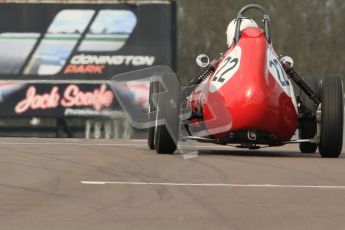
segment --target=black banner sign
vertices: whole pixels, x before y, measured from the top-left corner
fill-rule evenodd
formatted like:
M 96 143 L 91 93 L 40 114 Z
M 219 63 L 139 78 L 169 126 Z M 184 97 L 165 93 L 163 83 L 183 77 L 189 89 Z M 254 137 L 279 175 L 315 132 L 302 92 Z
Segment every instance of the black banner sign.
M 115 110 L 119 109 L 113 93 L 110 97 L 111 90 L 109 86 L 98 83 L 104 80 L 108 80 L 116 74 L 148 67 L 155 65 L 166 65 L 174 68 L 175 55 L 174 50 L 175 41 L 174 6 L 168 3 L 129 4 L 125 3 L 117 4 L 25 4 L 3 3 L 0 8 L 0 102 L 1 108 L 0 117 L 17 116 L 65 116 L 82 114 L 81 108 L 98 115 L 103 110 Z M 95 80 L 95 84 L 59 84 L 59 80 L 77 80 Z M 52 84 L 30 84 L 34 80 L 57 81 Z M 6 80 L 25 80 L 25 84 L 9 82 Z M 72 94 L 78 99 L 66 97 L 68 93 Z M 110 103 L 111 97 L 114 101 Z
M 104 84 L 34 84 L 12 83 L 7 81 L 5 82 L 0 82 L 0 90 L 1 116 L 7 118 L 20 116 L 29 117 L 33 116 L 50 117 L 88 117 L 99 116 L 112 117 L 117 115 L 116 111 L 121 110 L 110 85 Z M 143 110 L 147 109 L 148 103 L 148 98 L 149 84 L 145 82 L 132 82 L 129 86 L 131 90 L 127 90 L 122 92 L 131 102 L 141 106 Z

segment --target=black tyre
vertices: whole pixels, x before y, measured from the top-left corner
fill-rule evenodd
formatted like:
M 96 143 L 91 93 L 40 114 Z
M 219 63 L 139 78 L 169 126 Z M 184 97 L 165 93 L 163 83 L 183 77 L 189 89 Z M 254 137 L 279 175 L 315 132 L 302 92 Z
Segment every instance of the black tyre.
M 156 126 L 154 134 L 154 146 L 158 154 L 173 154 L 177 148 L 178 135 L 179 131 L 180 100 L 179 102 L 180 91 L 177 88 L 176 91 L 172 92 L 164 93 L 164 95 L 159 95 L 157 98 L 157 116 L 156 121 L 165 120 L 164 124 Z M 161 84 L 157 84 L 158 90 L 157 92 L 164 92 Z M 167 81 L 166 84 L 170 84 Z M 168 98 L 168 93 L 170 94 Z M 158 124 L 158 122 L 155 123 Z
M 148 130 L 148 145 L 149 149 L 153 150 L 154 148 L 155 150 L 154 141 L 154 135 L 155 129 L 154 127 L 150 127 Z
M 300 122 L 299 126 L 299 130 L 300 138 L 303 139 L 309 139 L 315 137 L 316 132 L 317 128 L 317 124 L 316 120 L 310 121 L 312 120 L 304 120 Z M 317 108 L 317 106 L 302 90 L 300 93 L 300 98 L 303 104 L 306 108 L 312 112 L 316 112 Z M 299 143 L 299 148 L 302 153 L 315 153 L 317 149 L 317 144 L 315 143 Z M 307 76 L 303 78 L 309 86 L 319 95 L 319 88 L 317 80 L 315 77 Z
M 157 88 L 155 83 L 158 83 L 156 82 L 152 82 L 150 83 L 149 100 L 149 108 L 148 112 L 152 112 L 156 110 L 156 109 L 152 100 L 152 94 L 156 92 Z M 148 128 L 148 146 L 150 150 L 155 149 L 154 135 L 155 133 L 155 126 Z
M 343 141 L 343 114 L 344 110 L 343 103 L 343 86 L 342 82 L 339 78 L 333 77 L 331 78 L 324 78 L 322 81 L 320 93 L 321 95 L 321 128 L 319 148 L 320 155 L 323 157 L 334 158 L 338 157 L 341 153 Z

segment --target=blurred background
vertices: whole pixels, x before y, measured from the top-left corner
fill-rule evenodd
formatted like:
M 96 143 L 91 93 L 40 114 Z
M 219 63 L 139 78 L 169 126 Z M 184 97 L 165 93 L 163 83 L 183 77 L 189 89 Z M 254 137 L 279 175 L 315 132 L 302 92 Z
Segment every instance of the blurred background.
M 8 92 L 17 92 L 7 104 L 6 100 L 1 100 L 0 129 L 0 136 L 32 136 L 106 138 L 133 138 L 144 137 L 146 133 L 131 128 L 116 102 L 100 111 L 86 105 L 67 109 L 60 105 L 50 110 L 34 109 L 20 110 L 21 114 L 14 113 L 14 109 L 25 98 L 31 86 L 35 87 L 37 95 L 52 95 L 53 86 L 57 86 L 62 93 L 71 87 L 67 80 L 89 81 L 95 80 L 94 88 L 80 84 L 78 90 L 85 93 L 101 90 L 103 86 L 97 81 L 110 79 L 113 75 L 158 64 L 170 65 L 176 72 L 183 86 L 202 70 L 195 63 L 195 57 L 203 52 L 212 58 L 227 50 L 225 31 L 229 22 L 235 18 L 239 10 L 246 4 L 255 3 L 262 5 L 268 10 L 271 21 L 271 29 L 273 45 L 278 54 L 291 56 L 294 60 L 296 69 L 303 75 L 310 75 L 319 78 L 332 75 L 340 76 L 344 80 L 345 67 L 344 63 L 345 11 L 345 0 L 227 0 L 127 1 L 100 1 L 94 0 L 82 1 L 54 0 L 48 1 L 30 0 L 14 1 L 0 0 L 0 73 L 0 100 Z M 106 67 L 100 78 L 97 72 L 104 69 L 79 69 L 74 65 L 66 65 L 72 62 L 70 54 L 80 55 L 86 53 L 103 55 L 110 50 L 112 55 L 142 55 L 138 62 L 144 65 L 131 66 L 123 64 L 122 68 Z M 32 55 L 28 60 L 22 58 L 21 63 L 9 68 L 9 57 L 19 60 L 23 55 L 15 55 L 9 44 L 15 40 L 23 39 L 27 37 L 26 44 L 34 44 L 38 39 L 41 43 L 32 50 L 28 49 L 26 55 Z M 62 31 L 66 18 L 75 24 L 75 19 L 84 17 L 92 23 L 88 26 L 81 24 L 79 28 Z M 145 93 L 148 85 L 136 85 L 135 91 L 140 92 L 131 96 L 145 106 Z M 40 80 L 49 80 L 50 84 L 13 84 L 11 80 L 37 80 L 38 76 Z M 262 15 L 250 11 L 249 15 L 261 25 Z M 102 23 L 126 26 L 125 29 L 117 29 L 116 26 L 100 27 Z M 119 14 L 110 10 L 126 10 L 125 14 Z M 35 22 L 42 25 L 42 29 L 35 29 Z M 19 5 L 25 5 L 30 11 L 23 10 Z M 26 50 L 14 45 L 20 53 Z M 58 85 L 60 80 L 65 80 L 64 85 Z M 93 18 L 93 9 L 99 17 Z M 54 8 L 59 8 L 59 13 L 55 13 Z M 74 8 L 71 12 L 62 10 Z M 84 43 L 80 42 L 80 38 L 85 38 Z M 55 48 L 49 48 L 53 42 Z M 18 31 L 27 32 L 19 35 Z M 111 39 L 116 40 L 116 44 L 111 42 Z M 79 75 L 72 75 L 74 70 Z M 89 71 L 88 75 L 80 72 Z M 109 86 L 103 90 L 111 90 Z M 86 8 L 91 10 L 83 13 Z M 9 23 L 7 17 L 12 18 Z
M 345 1 L 339 0 L 224 0 L 211 1 L 213 0 L 178 0 L 178 72 L 183 82 L 192 75 L 199 71 L 193 62 L 195 57 L 200 53 L 204 53 L 212 57 L 226 50 L 226 42 L 225 31 L 229 22 L 236 17 L 238 11 L 245 5 L 251 3 L 256 3 L 262 5 L 268 10 L 271 21 L 271 29 L 273 45 L 278 54 L 283 55 L 289 55 L 294 59 L 296 68 L 300 73 L 320 77 L 327 75 L 337 75 L 342 77 L 345 73 L 345 65 L 343 64 L 345 60 L 345 13 Z M 251 14 L 258 24 L 262 18 L 262 15 Z

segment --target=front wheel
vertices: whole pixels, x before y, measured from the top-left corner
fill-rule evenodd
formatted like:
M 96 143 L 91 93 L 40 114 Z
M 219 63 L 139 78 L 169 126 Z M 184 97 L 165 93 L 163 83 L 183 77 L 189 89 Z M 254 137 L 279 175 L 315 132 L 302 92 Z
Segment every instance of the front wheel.
M 331 78 L 324 78 L 321 83 L 321 119 L 319 151 L 322 157 L 331 158 L 335 158 L 339 156 L 342 150 L 343 138 L 343 114 L 344 110 L 343 99 L 344 96 L 343 91 L 343 84 L 341 80 L 335 76 Z
M 180 121 L 179 117 L 180 113 L 180 92 L 177 88 L 174 92 L 161 93 L 157 96 L 156 117 L 156 125 L 153 132 L 154 138 L 154 148 L 158 154 L 173 154 L 177 148 L 177 144 L 179 131 L 179 125 Z M 155 87 L 158 89 L 154 92 L 164 92 L 162 85 L 156 81 Z M 167 84 L 170 82 L 166 82 Z
M 153 102 L 153 98 L 154 93 L 158 92 L 157 89 L 156 82 L 150 82 L 149 99 L 149 107 L 148 111 L 149 113 L 155 111 L 156 109 Z M 155 126 L 153 126 L 148 128 L 148 132 L 147 136 L 148 146 L 151 150 L 155 149 L 155 141 L 154 143 L 155 135 Z

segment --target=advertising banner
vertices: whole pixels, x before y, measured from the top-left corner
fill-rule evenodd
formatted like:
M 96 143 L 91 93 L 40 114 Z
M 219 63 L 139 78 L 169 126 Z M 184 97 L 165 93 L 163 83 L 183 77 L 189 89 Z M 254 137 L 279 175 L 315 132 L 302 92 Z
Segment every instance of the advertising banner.
M 9 81 L 4 81 L 0 83 L 0 92 L 1 116 L 6 118 L 22 116 L 26 117 L 37 116 L 56 118 L 65 117 L 92 117 L 97 116 L 110 117 L 114 116 L 115 112 L 121 110 L 110 85 L 104 83 L 86 84 L 48 84 L 44 83 L 35 84 L 13 83 Z M 142 82 L 131 82 L 129 86 L 130 90 L 123 92 L 131 103 L 141 106 L 143 110 L 147 109 L 148 103 L 148 95 L 149 87 L 148 83 Z
M 0 117 L 19 116 L 69 116 L 83 114 L 82 109 L 88 112 L 90 116 L 100 114 L 104 110 L 111 111 L 120 109 L 110 87 L 103 82 L 110 79 L 117 74 L 149 67 L 156 65 L 166 65 L 174 68 L 175 52 L 175 38 L 174 5 L 167 3 L 155 3 L 137 4 L 133 3 L 101 4 L 24 4 L 2 3 L 0 9 Z M 76 84 L 68 84 L 68 80 L 78 80 Z M 89 84 L 83 84 L 84 79 Z M 140 89 L 146 88 L 145 84 Z

